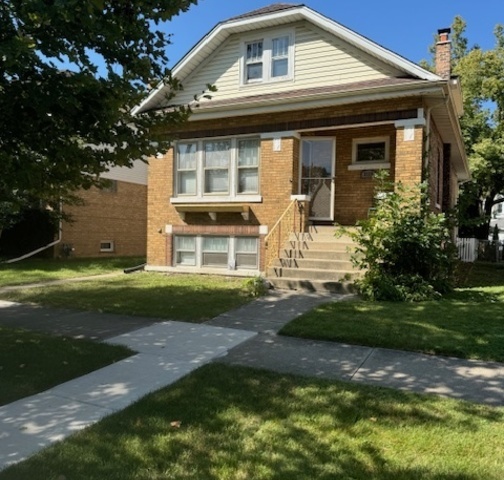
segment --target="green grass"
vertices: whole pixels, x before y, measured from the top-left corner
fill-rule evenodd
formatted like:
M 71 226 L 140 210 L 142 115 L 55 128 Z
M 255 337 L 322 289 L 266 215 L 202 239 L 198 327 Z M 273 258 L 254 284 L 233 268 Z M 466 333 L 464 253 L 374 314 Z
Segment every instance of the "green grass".
M 465 276 L 465 285 L 439 301 L 411 303 L 351 301 L 324 304 L 292 321 L 281 330 L 280 334 L 298 337 L 413 351 L 454 356 L 464 358 L 504 362 L 504 267 L 492 264 L 476 264 Z
M 190 275 L 167 275 L 156 273 L 137 273 L 116 277 L 55 286 L 5 292 L 0 295 L 0 299 L 21 302 L 28 302 L 55 307 L 65 307 L 83 310 L 180 320 L 192 322 L 202 322 L 243 304 L 250 300 L 242 279 L 212 276 Z
M 62 337 L 57 337 L 15 329 L 0 327 L 0 406 L 21 398 L 38 393 L 59 384 L 127 357 L 133 353 L 123 346 L 113 346 L 85 340 Z
M 364 480 L 501 480 L 504 476 L 503 437 L 504 409 L 481 406 L 465 402 L 330 381 L 287 376 L 242 368 L 214 364 L 204 367 L 173 385 L 148 396 L 120 413 L 116 414 L 25 461 L 0 473 L 0 480 L 66 479 L 79 480 L 159 480 L 163 479 L 234 480 L 246 479 L 305 480 L 343 479 Z
M 57 280 L 79 277 L 84 276 L 89 276 L 122 271 L 125 268 L 135 266 L 144 263 L 145 259 L 138 257 L 120 257 L 116 258 L 98 258 L 84 259 L 76 258 L 63 260 L 59 259 L 28 259 L 18 262 L 10 264 L 0 263 L 0 287 L 6 286 Z

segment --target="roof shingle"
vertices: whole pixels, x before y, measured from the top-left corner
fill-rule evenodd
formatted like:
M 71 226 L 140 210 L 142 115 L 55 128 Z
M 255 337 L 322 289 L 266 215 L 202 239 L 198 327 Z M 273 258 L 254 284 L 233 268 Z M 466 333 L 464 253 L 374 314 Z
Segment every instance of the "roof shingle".
M 229 19 L 224 23 L 231 21 L 252 17 L 264 15 L 299 7 L 304 6 L 303 4 L 281 3 L 275 3 L 240 15 Z

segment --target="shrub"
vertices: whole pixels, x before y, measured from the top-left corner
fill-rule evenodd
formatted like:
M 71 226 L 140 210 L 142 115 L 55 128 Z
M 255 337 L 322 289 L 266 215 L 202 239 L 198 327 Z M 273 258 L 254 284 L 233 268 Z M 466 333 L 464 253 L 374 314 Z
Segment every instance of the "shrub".
M 452 288 L 456 260 L 455 249 L 450 234 L 450 227 L 448 219 L 444 214 L 436 214 L 430 210 L 425 183 L 408 189 L 400 183 L 394 184 L 388 180 L 388 174 L 382 171 L 374 177 L 378 180 L 375 197 L 376 207 L 368 219 L 358 222 L 359 229 L 349 233 L 358 245 L 356 253 L 352 259 L 354 265 L 366 270 L 363 278 L 357 282 L 360 292 L 365 298 L 373 300 L 420 301 L 438 297 Z

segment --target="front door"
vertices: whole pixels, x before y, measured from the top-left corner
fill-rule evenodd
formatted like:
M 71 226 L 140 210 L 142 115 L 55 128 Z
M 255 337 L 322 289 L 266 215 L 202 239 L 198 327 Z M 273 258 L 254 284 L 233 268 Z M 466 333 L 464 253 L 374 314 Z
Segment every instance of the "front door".
M 312 221 L 334 221 L 334 180 L 335 158 L 335 139 L 326 137 L 324 138 L 311 138 L 302 140 L 301 149 L 301 182 L 300 186 L 301 194 L 310 195 L 311 199 L 309 216 Z

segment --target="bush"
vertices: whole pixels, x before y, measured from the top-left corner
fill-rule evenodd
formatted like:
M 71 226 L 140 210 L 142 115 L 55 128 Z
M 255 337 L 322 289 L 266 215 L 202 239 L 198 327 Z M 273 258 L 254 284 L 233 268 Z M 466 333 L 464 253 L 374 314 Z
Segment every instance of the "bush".
M 430 209 L 425 185 L 421 184 L 411 188 L 404 187 L 401 183 L 396 184 L 390 183 L 387 172 L 380 172 L 376 177 L 378 181 L 375 197 L 377 201 L 376 208 L 369 218 L 358 223 L 360 229 L 349 233 L 358 245 L 356 253 L 352 258 L 354 265 L 366 270 L 362 279 L 357 282 L 361 295 L 370 300 L 419 301 L 440 297 L 444 293 L 452 289 L 456 260 L 456 250 L 451 239 L 448 218 L 443 214 L 435 214 Z

